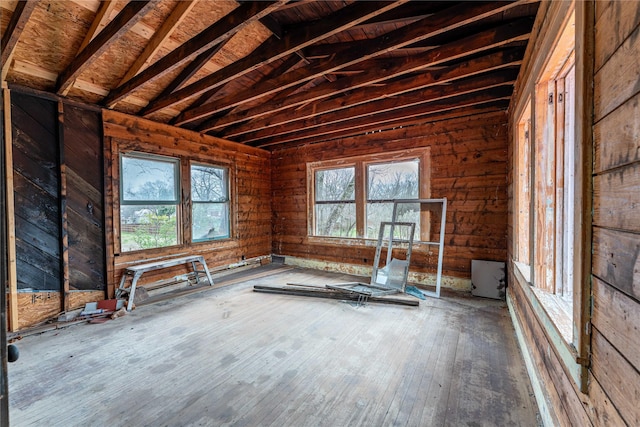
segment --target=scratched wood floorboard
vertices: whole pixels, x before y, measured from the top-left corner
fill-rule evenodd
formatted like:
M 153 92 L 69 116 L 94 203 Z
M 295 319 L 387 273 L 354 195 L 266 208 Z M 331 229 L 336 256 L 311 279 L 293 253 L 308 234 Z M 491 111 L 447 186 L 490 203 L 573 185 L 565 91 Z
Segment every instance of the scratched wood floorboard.
M 440 426 L 469 426 L 538 425 L 537 408 L 504 302 L 446 294 L 440 299 L 421 300 L 418 308 L 370 304 L 363 306 L 332 300 L 254 293 L 252 285 L 296 283 L 321 284 L 355 280 L 352 276 L 302 269 L 292 270 L 145 306 L 124 317 L 102 324 L 84 324 L 23 338 L 18 344 L 22 353 L 18 362 L 9 365 L 10 417 L 14 426 Z

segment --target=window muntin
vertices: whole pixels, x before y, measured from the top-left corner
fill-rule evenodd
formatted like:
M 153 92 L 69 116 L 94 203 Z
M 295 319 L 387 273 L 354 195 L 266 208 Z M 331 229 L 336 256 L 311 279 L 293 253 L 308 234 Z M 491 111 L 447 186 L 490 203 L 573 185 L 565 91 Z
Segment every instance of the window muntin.
M 356 237 L 356 228 L 355 167 L 346 167 L 316 170 L 314 174 L 315 190 L 315 207 L 314 212 L 315 222 L 314 234 L 319 236 L 340 237 Z
M 514 260 L 523 277 L 530 283 L 532 291 L 566 343 L 576 343 L 574 313 L 580 310 L 580 300 L 574 307 L 574 248 L 573 241 L 575 232 L 576 198 L 575 189 L 583 185 L 575 179 L 577 153 L 574 134 L 576 125 L 575 48 L 574 14 L 571 13 L 557 41 L 550 51 L 547 63 L 537 75 L 532 96 L 526 103 L 518 119 L 516 132 L 515 195 L 515 222 L 516 226 Z
M 531 102 L 529 99 L 526 104 L 527 105 L 518 122 L 516 146 L 516 151 L 517 161 L 515 167 L 516 178 L 514 184 L 516 189 L 515 193 L 516 209 L 515 217 L 517 226 L 516 229 L 516 246 L 515 257 L 517 261 L 525 265 L 530 265 L 530 233 L 531 189 L 531 137 L 532 133 L 531 122 Z
M 320 237 L 342 237 L 362 239 L 377 239 L 380 221 L 391 221 L 394 199 L 428 198 L 429 147 L 417 149 L 318 162 L 308 164 L 309 216 L 309 235 Z M 416 233 L 416 238 L 425 241 L 429 228 L 429 214 L 423 211 L 418 203 L 403 205 L 399 218 L 403 221 L 415 222 L 417 231 L 423 225 L 421 232 Z
M 385 221 L 391 221 L 394 199 L 419 199 L 419 159 L 412 159 L 407 161 L 388 163 L 375 163 L 367 164 L 367 193 L 366 216 L 366 237 L 373 239 L 378 237 L 380 222 Z M 419 204 L 413 205 L 407 205 L 403 204 L 402 209 L 398 216 L 399 221 L 416 223 L 416 236 L 420 236 L 420 209 Z
M 178 223 L 179 205 L 179 159 L 135 153 L 120 155 L 120 229 L 121 251 L 125 252 L 177 245 L 179 241 Z
M 230 206 L 228 168 L 223 167 L 192 163 L 190 168 L 191 180 L 192 218 L 192 241 L 197 242 L 228 238 L 230 234 L 229 210 Z

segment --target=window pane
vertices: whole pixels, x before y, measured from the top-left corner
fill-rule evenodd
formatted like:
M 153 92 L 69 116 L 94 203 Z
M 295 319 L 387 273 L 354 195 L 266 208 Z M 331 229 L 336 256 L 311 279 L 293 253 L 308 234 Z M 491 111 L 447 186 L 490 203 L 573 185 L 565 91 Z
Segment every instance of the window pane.
M 366 212 L 366 238 L 377 239 L 379 234 L 380 223 L 384 221 L 390 222 L 392 218 L 393 203 L 367 203 Z
M 193 222 L 192 231 L 192 239 L 195 241 L 200 241 L 223 238 L 229 238 L 229 219 L 228 215 L 229 209 L 228 203 L 193 203 L 193 213 L 192 218 Z
M 139 158 L 135 157 L 123 156 L 121 164 L 122 166 L 121 174 L 122 186 L 122 192 L 121 197 L 123 201 L 177 201 L 176 187 L 177 173 L 177 162 Z
M 418 187 L 419 182 L 418 178 L 419 160 L 415 159 L 410 161 L 394 163 L 376 164 L 369 165 L 367 169 L 368 184 L 367 195 L 368 200 L 384 200 L 414 198 L 418 198 L 419 194 Z
M 192 241 L 203 241 L 230 237 L 229 213 L 228 168 L 191 164 L 191 197 L 193 202 L 192 211 Z
M 121 249 L 123 252 L 169 246 L 176 245 L 178 241 L 176 210 L 176 205 L 121 205 L 120 213 L 121 217 Z
M 338 204 L 324 204 L 316 205 L 315 214 L 315 234 L 322 236 L 347 237 L 356 237 L 356 216 L 355 203 L 342 203 Z
M 347 168 L 341 168 L 315 171 L 315 197 L 316 201 L 350 201 L 355 199 L 355 168 L 351 167 Z
M 226 174 L 226 169 L 222 168 L 197 165 L 191 165 L 191 186 L 192 200 L 198 202 L 223 202 L 228 200 L 228 194 Z

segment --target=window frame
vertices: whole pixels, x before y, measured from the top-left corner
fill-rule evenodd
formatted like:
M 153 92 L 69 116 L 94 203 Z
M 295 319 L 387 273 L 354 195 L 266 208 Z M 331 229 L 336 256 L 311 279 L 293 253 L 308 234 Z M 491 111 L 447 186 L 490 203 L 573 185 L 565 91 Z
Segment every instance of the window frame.
M 231 175 L 231 168 L 227 165 L 223 165 L 204 162 L 190 158 L 188 162 L 189 177 L 188 182 L 189 182 L 190 222 L 190 243 L 197 244 L 231 239 L 232 234 L 232 218 L 231 183 L 230 179 Z M 227 208 L 227 236 L 214 237 L 202 239 L 196 239 L 193 235 L 194 213 L 194 208 L 196 204 L 224 204 Z M 211 202 L 195 201 L 193 195 L 193 180 L 192 171 L 194 165 L 204 167 L 223 170 L 226 193 L 226 200 Z
M 181 161 L 180 157 L 160 155 L 137 151 L 120 151 L 118 155 L 119 178 L 118 193 L 118 220 L 117 224 L 119 233 L 118 244 L 120 253 L 131 253 L 169 248 L 179 246 L 184 243 L 184 238 L 181 225 L 183 221 L 181 184 L 182 180 L 181 173 Z M 152 247 L 132 250 L 123 250 L 122 243 L 122 221 L 121 210 L 123 206 L 144 206 L 147 205 L 175 206 L 176 224 L 176 243 L 172 245 Z M 129 158 L 173 164 L 174 170 L 174 188 L 175 200 L 125 200 L 124 194 L 123 159 Z
M 551 309 L 534 289 L 537 283 L 534 264 L 536 238 L 532 230 L 530 245 L 530 264 L 519 262 L 517 248 L 520 244 L 517 230 L 515 234 L 512 270 L 514 275 L 545 333 L 566 370 L 582 392 L 587 392 L 588 367 L 590 362 L 591 275 L 590 271 L 591 261 L 592 174 L 593 116 L 593 36 L 594 6 L 587 2 L 571 2 L 563 13 L 558 13 L 549 27 L 555 29 L 539 36 L 540 52 L 549 52 L 548 56 L 541 61 L 535 63 L 526 80 L 521 83 L 520 90 L 522 94 L 515 108 L 513 117 L 519 120 L 523 115 L 529 101 L 536 96 L 536 85 L 552 76 L 559 77 L 563 63 L 552 69 L 548 64 L 559 63 L 556 54 L 561 35 L 570 25 L 572 15 L 575 19 L 574 51 L 575 55 L 575 120 L 573 126 L 574 136 L 573 189 L 574 193 L 572 218 L 575 226 L 573 235 L 574 262 L 572 268 L 574 289 L 571 319 L 572 337 L 568 342 L 558 329 L 551 313 Z M 547 109 L 542 104 L 532 100 L 532 134 L 535 139 L 545 135 L 537 127 L 542 127 L 535 107 Z M 531 182 L 535 184 L 537 169 L 535 151 L 532 146 L 531 154 Z M 517 121 L 511 137 L 516 147 L 518 143 Z M 514 225 L 518 224 L 517 205 L 513 205 Z M 512 173 L 516 174 L 518 158 L 514 156 Z M 536 220 L 534 215 L 530 215 L 531 231 Z M 532 212 L 534 203 L 532 199 Z
M 418 174 L 419 184 L 419 193 L 417 199 L 423 199 L 430 198 L 430 147 L 418 148 L 392 152 L 350 157 L 340 159 L 311 162 L 307 163 L 307 237 L 313 240 L 332 239 L 344 239 L 345 243 L 354 244 L 369 244 L 376 241 L 377 233 L 375 238 L 366 238 L 366 213 L 368 181 L 367 176 L 367 166 L 371 164 L 396 163 L 415 159 L 419 160 Z M 355 167 L 355 194 L 356 216 L 356 237 L 344 237 L 324 236 L 315 234 L 316 221 L 315 208 L 315 171 L 342 168 L 351 166 Z M 421 223 L 425 224 L 421 229 L 420 241 L 428 241 L 429 228 L 428 224 L 429 216 L 428 212 L 422 212 L 421 217 Z

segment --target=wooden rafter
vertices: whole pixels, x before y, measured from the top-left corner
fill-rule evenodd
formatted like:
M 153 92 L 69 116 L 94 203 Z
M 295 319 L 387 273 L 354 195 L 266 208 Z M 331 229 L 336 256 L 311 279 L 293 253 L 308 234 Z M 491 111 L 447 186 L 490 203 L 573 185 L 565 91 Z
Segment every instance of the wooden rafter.
M 515 2 L 506 4 L 484 3 L 475 4 L 471 7 L 465 4 L 457 4 L 431 16 L 374 39 L 358 43 L 358 49 L 347 48 L 337 53 L 330 59 L 313 66 L 302 68 L 273 81 L 266 82 L 237 94 L 234 94 L 207 104 L 197 106 L 184 111 L 175 122 L 179 125 L 211 115 L 224 109 L 257 99 L 263 96 L 289 87 L 304 81 L 308 81 L 331 72 L 380 56 L 387 52 L 425 40 L 495 14 L 501 13 L 519 3 Z
M 58 79 L 57 90 L 58 94 L 66 93 L 77 77 L 103 53 L 109 48 L 112 43 L 124 34 L 143 17 L 148 11 L 154 7 L 154 2 L 150 1 L 130 1 L 119 13 L 75 58 L 71 63 L 60 75 Z
M 275 2 L 250 2 L 242 4 L 220 20 L 211 25 L 194 37 L 178 47 L 164 57 L 113 90 L 109 94 L 103 102 L 107 105 L 113 105 L 129 95 L 132 91 L 145 84 L 160 78 L 184 63 L 228 39 L 253 22 L 277 9 L 288 0 L 279 0 Z
M 526 19 L 492 29 L 455 41 L 386 68 L 384 73 L 379 73 L 377 67 L 371 65 L 363 67 L 369 71 L 341 79 L 335 83 L 326 83 L 308 91 L 287 98 L 278 103 L 271 102 L 268 106 L 259 106 L 241 113 L 220 118 L 203 123 L 201 130 L 209 130 L 268 114 L 316 101 L 351 90 L 367 86 L 440 64 L 501 46 L 523 38 L 527 38 L 531 27 L 531 21 Z M 416 88 L 421 84 L 420 79 L 415 79 Z M 375 93 L 386 94 L 386 88 Z M 345 104 L 349 101 L 342 100 Z
M 392 125 L 399 126 L 410 123 L 423 116 L 446 111 L 510 98 L 513 88 L 506 86 L 482 91 L 472 94 L 467 94 L 435 101 L 414 106 L 395 111 L 390 111 L 366 117 L 345 121 L 335 126 L 329 127 L 319 127 L 273 138 L 265 138 L 249 144 L 250 146 L 263 147 L 276 143 L 283 144 L 290 142 L 301 143 L 312 140 L 316 141 L 324 138 L 355 133 L 359 133 L 370 130 L 387 128 Z
M 380 14 L 406 3 L 407 0 L 397 0 L 393 2 L 368 2 L 356 3 L 346 7 L 336 14 L 313 25 L 303 26 L 292 31 L 282 39 L 272 36 L 251 54 L 244 58 L 168 96 L 154 100 L 140 114 L 147 115 L 154 112 L 221 86 L 262 66 L 268 64 L 316 42 L 331 36 Z
M 2 81 L 6 75 L 6 70 L 9 66 L 10 59 L 21 35 L 30 17 L 38 3 L 36 0 L 22 0 L 17 3 L 0 43 L 0 64 L 2 64 Z
M 372 66 L 364 67 L 369 71 L 352 76 L 346 77 L 335 83 L 326 83 L 306 92 L 294 95 L 282 100 L 278 103 L 270 102 L 267 109 L 261 105 L 238 114 L 233 114 L 202 123 L 200 130 L 211 130 L 230 125 L 245 120 L 315 102 L 347 91 L 370 86 L 413 72 L 423 70 L 453 60 L 505 45 L 516 40 L 528 37 L 530 24 L 524 21 L 517 21 L 512 24 L 508 24 L 467 37 L 447 44 L 421 55 L 416 55 L 411 59 L 396 63 L 385 68 L 385 73 L 378 73 L 379 67 Z M 403 82 L 404 86 L 396 82 L 395 87 L 400 91 L 415 84 L 415 89 L 428 82 L 430 77 L 422 77 Z M 393 89 L 384 88 L 371 92 L 371 100 L 394 93 Z M 289 116 L 296 117 L 301 113 L 297 111 Z M 359 102 L 368 100 L 363 99 Z
M 222 49 L 229 40 L 220 43 L 201 53 L 184 68 L 180 73 L 163 91 L 159 96 L 164 96 L 174 92 L 187 83 L 190 78 L 198 72 L 206 63 L 210 61 L 212 57 Z
M 356 107 L 362 104 L 404 94 L 413 91 L 426 88 L 431 86 L 445 84 L 459 79 L 508 67 L 512 67 L 520 64 L 523 54 L 522 49 L 511 49 L 490 54 L 483 57 L 471 59 L 461 64 L 452 65 L 439 70 L 401 79 L 381 88 L 374 88 L 358 91 L 345 98 L 330 99 L 316 103 L 312 106 L 305 107 L 294 112 L 287 110 L 264 118 L 260 120 L 253 119 L 250 124 L 245 124 L 235 128 L 231 131 L 225 131 L 225 137 L 234 138 L 257 129 L 264 129 L 301 120 Z M 204 124 L 198 130 L 209 131 Z
M 439 85 L 420 90 L 410 92 L 401 97 L 388 98 L 364 104 L 345 110 L 341 110 L 310 118 L 300 121 L 264 129 L 257 127 L 257 131 L 245 135 L 239 139 L 244 143 L 253 142 L 265 138 L 282 138 L 285 134 L 295 133 L 302 129 L 313 131 L 312 129 L 319 127 L 328 128 L 333 128 L 336 124 L 361 118 L 366 118 L 384 113 L 395 113 L 399 117 L 406 111 L 410 111 L 410 107 L 422 105 L 434 101 L 467 94 L 500 86 L 512 85 L 517 75 L 517 69 L 512 69 L 465 79 L 456 82 L 455 88 L 450 88 L 445 85 Z
M 117 2 L 113 0 L 107 0 L 101 1 L 95 17 L 88 31 L 87 32 L 83 41 L 78 49 L 79 54 L 91 41 L 96 35 L 102 31 L 107 24 L 113 11 L 115 7 Z
M 462 117 L 507 109 L 509 102 L 508 98 L 504 97 L 496 100 L 492 99 L 488 101 L 471 102 L 467 105 L 460 105 L 454 108 L 443 108 L 442 110 L 406 118 L 401 118 L 396 121 L 390 120 L 383 124 L 375 123 L 368 125 L 365 124 L 359 127 L 353 129 L 349 128 L 331 133 L 324 137 L 315 138 L 313 137 L 301 139 L 283 143 L 276 140 L 266 143 L 252 144 L 264 149 L 269 149 L 274 148 L 279 150 L 295 147 L 313 142 L 314 143 L 329 140 L 334 140 L 345 137 L 350 137 L 383 130 L 422 124 L 430 122 Z
M 145 47 L 142 53 L 138 56 L 136 60 L 121 80 L 118 86 L 129 80 L 148 64 L 164 43 L 183 20 L 195 5 L 196 1 L 179 1 L 170 14 L 160 27 L 154 34 Z

